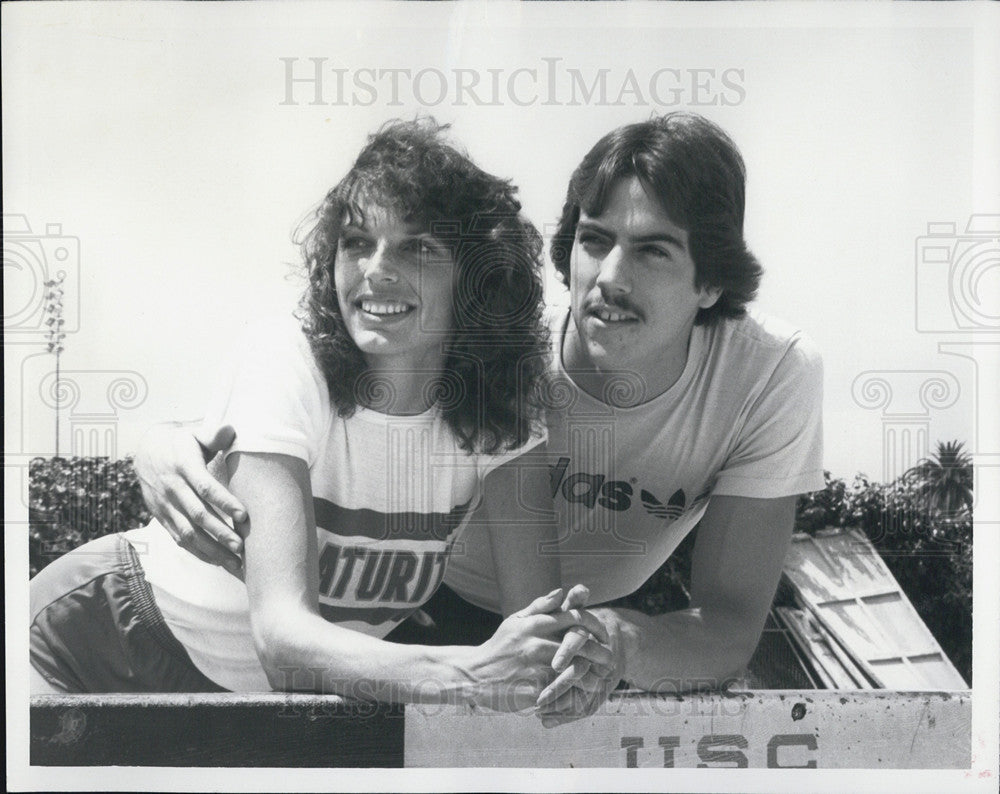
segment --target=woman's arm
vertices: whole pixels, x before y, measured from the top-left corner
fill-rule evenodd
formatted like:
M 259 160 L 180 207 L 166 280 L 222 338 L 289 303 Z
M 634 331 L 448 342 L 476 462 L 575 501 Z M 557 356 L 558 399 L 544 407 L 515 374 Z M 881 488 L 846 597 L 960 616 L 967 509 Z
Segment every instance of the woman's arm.
M 549 664 L 567 627 L 595 622 L 578 611 L 554 613 L 562 597 L 560 590 L 534 602 L 531 607 L 507 619 L 494 636 L 480 647 L 451 646 L 435 647 L 394 644 L 346 629 L 324 620 L 319 612 L 317 548 L 308 469 L 301 459 L 277 454 L 235 453 L 228 458 L 232 489 L 252 517 L 239 526 L 245 546 L 245 573 L 255 645 L 271 685 L 277 689 L 332 692 L 352 697 L 397 702 L 471 702 L 507 710 L 529 707 L 552 675 Z

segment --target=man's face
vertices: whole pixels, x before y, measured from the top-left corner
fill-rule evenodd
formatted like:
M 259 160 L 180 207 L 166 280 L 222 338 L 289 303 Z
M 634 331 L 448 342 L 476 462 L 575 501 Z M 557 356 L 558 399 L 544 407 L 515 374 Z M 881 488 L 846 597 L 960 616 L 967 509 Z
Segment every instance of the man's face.
M 335 280 L 340 310 L 349 333 L 371 366 L 419 369 L 437 368 L 442 365 L 441 345 L 452 324 L 452 276 L 454 265 L 449 250 L 423 229 L 405 222 L 393 211 L 376 206 L 365 208 L 363 225 L 346 225 L 340 234 L 335 264 Z
M 688 232 L 672 222 L 660 204 L 649 196 L 636 176 L 613 183 L 604 209 L 596 218 L 581 212 L 573 248 L 570 269 L 571 312 L 577 330 L 582 360 L 602 372 L 627 371 L 641 375 L 651 396 L 669 387 L 683 368 L 690 334 L 698 309 L 712 306 L 720 295 L 717 289 L 695 288 L 695 266 L 689 250 Z

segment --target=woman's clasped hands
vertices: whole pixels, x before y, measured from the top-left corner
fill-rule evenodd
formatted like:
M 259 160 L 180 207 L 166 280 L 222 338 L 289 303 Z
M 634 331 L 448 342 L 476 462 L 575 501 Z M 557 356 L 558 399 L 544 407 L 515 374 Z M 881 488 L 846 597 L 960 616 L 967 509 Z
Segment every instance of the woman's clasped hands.
M 466 696 L 476 705 L 504 712 L 532 709 L 547 728 L 592 715 L 621 681 L 621 665 L 614 637 L 596 615 L 585 608 L 590 593 L 584 585 L 576 585 L 567 592 L 558 588 L 508 617 L 486 643 L 470 650 L 473 658 L 463 666 L 471 673 Z

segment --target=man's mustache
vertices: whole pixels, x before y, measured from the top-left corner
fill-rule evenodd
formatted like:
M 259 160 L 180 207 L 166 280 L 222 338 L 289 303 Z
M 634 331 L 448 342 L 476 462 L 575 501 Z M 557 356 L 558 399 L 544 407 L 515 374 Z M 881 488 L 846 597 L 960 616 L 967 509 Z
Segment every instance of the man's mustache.
M 602 309 L 609 312 L 614 312 L 631 315 L 641 320 L 645 320 L 645 314 L 641 309 L 626 296 L 621 296 L 611 299 L 602 296 L 601 298 L 592 298 L 587 300 L 584 309 L 589 312 L 597 311 Z

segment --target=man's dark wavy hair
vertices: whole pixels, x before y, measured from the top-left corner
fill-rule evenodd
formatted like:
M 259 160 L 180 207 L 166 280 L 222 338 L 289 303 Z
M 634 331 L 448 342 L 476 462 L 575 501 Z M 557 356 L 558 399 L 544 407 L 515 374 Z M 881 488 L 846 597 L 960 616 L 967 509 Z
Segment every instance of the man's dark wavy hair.
M 689 249 L 695 265 L 695 287 L 721 287 L 721 296 L 711 308 L 699 309 L 695 324 L 711 324 L 721 319 L 744 316 L 747 304 L 756 296 L 763 270 L 743 239 L 746 169 L 735 143 L 721 128 L 699 115 L 677 111 L 648 121 L 620 127 L 602 138 L 588 153 L 572 175 L 560 221 L 550 246 L 551 258 L 563 282 L 568 284 L 570 258 L 581 210 L 594 217 L 604 210 L 611 187 L 621 178 L 637 177 L 652 197 L 656 197 L 672 221 L 688 231 Z
M 365 208 L 377 207 L 395 212 L 404 221 L 425 229 L 449 249 L 454 260 L 452 329 L 442 337 L 446 369 L 435 385 L 435 396 L 444 418 L 465 451 L 495 452 L 520 446 L 527 440 L 537 417 L 538 396 L 548 351 L 548 335 L 542 320 L 541 238 L 534 226 L 520 215 L 521 206 L 512 183 L 486 173 L 444 139 L 446 126 L 425 117 L 414 121 L 391 121 L 370 137 L 347 175 L 330 191 L 315 212 L 310 229 L 301 242 L 309 282 L 298 312 L 314 355 L 326 379 L 333 404 L 340 416 L 351 416 L 358 406 L 374 407 L 385 403 L 384 385 L 365 377 L 368 364 L 346 329 L 339 307 L 334 276 L 334 264 L 340 236 L 347 223 L 363 224 Z

